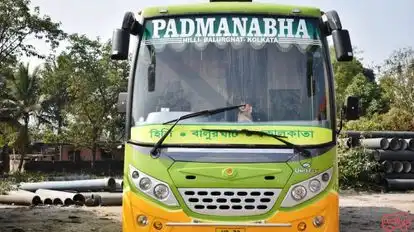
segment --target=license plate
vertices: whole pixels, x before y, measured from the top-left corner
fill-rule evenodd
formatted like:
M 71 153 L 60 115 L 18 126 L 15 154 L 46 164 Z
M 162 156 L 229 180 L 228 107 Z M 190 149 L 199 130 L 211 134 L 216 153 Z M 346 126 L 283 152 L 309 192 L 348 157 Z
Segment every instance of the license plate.
M 243 228 L 216 228 L 216 231 L 214 232 L 245 232 L 245 229 Z

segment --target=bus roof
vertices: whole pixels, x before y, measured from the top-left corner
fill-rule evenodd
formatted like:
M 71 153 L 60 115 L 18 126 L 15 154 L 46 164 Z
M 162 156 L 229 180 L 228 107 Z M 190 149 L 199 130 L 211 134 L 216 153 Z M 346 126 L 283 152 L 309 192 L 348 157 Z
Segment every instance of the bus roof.
M 290 5 L 284 5 L 269 3 L 247 2 L 209 2 L 207 3 L 184 4 L 176 5 L 157 6 L 145 8 L 142 12 L 142 17 L 147 18 L 163 16 L 180 15 L 192 15 L 210 13 L 246 13 L 259 14 L 280 15 L 287 16 L 292 15 L 310 17 L 320 17 L 321 13 L 320 9 L 315 7 L 296 6 Z M 300 10 L 300 13 L 294 13 L 294 10 Z

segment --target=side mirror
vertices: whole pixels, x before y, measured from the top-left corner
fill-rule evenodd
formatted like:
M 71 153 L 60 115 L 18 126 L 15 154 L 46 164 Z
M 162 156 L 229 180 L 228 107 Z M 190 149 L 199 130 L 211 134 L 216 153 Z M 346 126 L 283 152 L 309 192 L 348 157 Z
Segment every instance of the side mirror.
M 333 30 L 332 33 L 332 37 L 334 45 L 336 55 L 336 59 L 339 61 L 352 61 L 353 57 L 353 51 L 349 34 L 350 33 L 346 30 Z
M 131 12 L 126 12 L 123 19 L 121 29 L 115 29 L 113 33 L 112 42 L 112 50 L 111 59 L 116 60 L 124 60 L 128 59 L 129 47 L 130 39 L 130 35 L 134 35 L 137 36 L 141 32 L 143 28 L 141 24 L 136 20 L 134 14 Z
M 359 119 L 359 98 L 354 96 L 349 96 L 348 98 L 347 96 L 345 107 L 344 105 L 345 116 L 346 120 L 355 120 Z
M 155 74 L 156 74 L 155 71 L 155 64 L 150 64 L 148 67 L 148 90 L 149 92 L 153 92 L 155 89 L 155 77 L 156 79 Z
M 113 33 L 112 42 L 112 50 L 111 59 L 116 60 L 126 60 L 128 57 L 129 50 L 130 34 L 129 32 L 123 29 L 115 29 Z
M 124 92 L 120 92 L 122 93 L 119 93 L 118 97 L 117 108 L 119 113 L 125 113 L 126 111 L 126 105 L 128 93 Z

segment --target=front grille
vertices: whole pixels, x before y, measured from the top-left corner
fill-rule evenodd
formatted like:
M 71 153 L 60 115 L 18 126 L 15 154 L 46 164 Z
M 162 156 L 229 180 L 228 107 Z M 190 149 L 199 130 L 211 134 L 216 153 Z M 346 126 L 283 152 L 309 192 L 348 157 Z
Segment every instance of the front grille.
M 266 213 L 273 207 L 282 189 L 246 189 L 204 188 L 180 188 L 179 191 L 187 206 L 194 212 L 207 215 L 228 216 L 247 216 L 258 215 Z

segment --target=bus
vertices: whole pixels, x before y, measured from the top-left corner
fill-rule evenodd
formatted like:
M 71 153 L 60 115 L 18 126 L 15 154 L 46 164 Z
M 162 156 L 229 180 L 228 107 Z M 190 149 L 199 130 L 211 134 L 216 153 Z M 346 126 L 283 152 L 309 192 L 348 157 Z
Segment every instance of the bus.
M 358 98 L 350 96 L 336 109 L 334 81 L 328 37 L 332 38 L 334 58 L 341 62 L 352 61 L 353 53 L 349 32 L 343 28 L 338 13 L 334 10 L 325 12 L 315 7 L 293 6 L 248 1 L 213 0 L 204 3 L 148 7 L 135 13 L 125 12 L 121 28 L 114 30 L 112 41 L 112 60 L 131 60 L 128 91 L 119 94 L 118 111 L 126 114 L 126 122 L 122 216 L 122 231 L 181 232 L 328 231 L 339 231 L 338 167 L 337 162 L 337 138 L 343 119 L 354 120 L 358 118 Z M 131 37 L 135 38 L 132 58 L 129 52 Z

